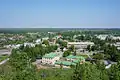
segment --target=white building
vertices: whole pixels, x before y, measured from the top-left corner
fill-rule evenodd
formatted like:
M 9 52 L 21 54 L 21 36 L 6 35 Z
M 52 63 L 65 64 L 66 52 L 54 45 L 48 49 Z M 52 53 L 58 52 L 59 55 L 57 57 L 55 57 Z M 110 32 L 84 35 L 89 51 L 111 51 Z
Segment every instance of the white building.
M 6 49 L 2 49 L 1 51 L 0 49 L 0 55 L 10 55 L 11 54 L 11 50 Z
M 37 43 L 35 44 L 40 44 L 41 43 L 41 39 L 37 39 L 35 42 Z
M 108 35 L 96 35 L 96 37 L 102 40 L 105 40 L 107 36 L 108 38 Z
M 18 44 L 14 45 L 16 44 L 12 44 L 10 45 L 6 45 L 3 47 L 8 48 L 15 48 L 15 49 L 20 47 L 22 44 Z
M 120 49 L 120 42 L 118 42 L 113 45 L 116 46 L 119 51 Z
M 120 37 L 119 36 L 115 37 L 117 36 L 112 36 L 110 37 L 114 40 L 118 40 L 116 39 L 120 40 Z
M 67 61 L 79 62 L 80 59 L 80 62 L 85 62 L 85 58 L 81 56 L 76 56 L 70 55 L 66 57 Z
M 35 47 L 35 44 L 31 43 L 24 43 L 25 48 L 27 46 L 31 47 Z
M 93 46 L 95 44 L 92 42 L 68 42 L 68 46 L 69 48 L 72 44 L 73 45 L 76 47 L 74 48 L 81 49 L 87 48 L 88 45 Z
M 42 41 L 50 39 L 48 38 L 50 37 L 46 37 L 42 38 Z
M 15 44 L 17 45 L 14 44 L 6 45 L 3 47 L 8 48 L 15 48 L 16 49 L 23 45 L 26 47 L 27 46 L 31 47 L 35 47 L 35 44 L 31 43 L 26 43 L 22 44 Z
M 56 61 L 58 61 L 60 59 L 60 55 L 59 57 L 56 53 L 48 53 L 50 54 L 46 54 L 43 56 L 41 62 L 42 60 L 42 64 L 45 64 L 54 65 Z

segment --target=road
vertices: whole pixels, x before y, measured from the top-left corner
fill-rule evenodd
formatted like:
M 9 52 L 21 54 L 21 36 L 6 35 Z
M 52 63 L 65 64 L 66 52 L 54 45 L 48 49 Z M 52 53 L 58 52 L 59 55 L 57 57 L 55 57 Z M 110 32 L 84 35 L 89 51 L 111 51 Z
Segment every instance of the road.
M 10 59 L 8 58 L 6 59 L 1 62 L 0 61 L 0 65 L 4 64 L 5 63 Z
M 91 59 L 92 59 L 90 55 L 88 53 L 87 56 Z

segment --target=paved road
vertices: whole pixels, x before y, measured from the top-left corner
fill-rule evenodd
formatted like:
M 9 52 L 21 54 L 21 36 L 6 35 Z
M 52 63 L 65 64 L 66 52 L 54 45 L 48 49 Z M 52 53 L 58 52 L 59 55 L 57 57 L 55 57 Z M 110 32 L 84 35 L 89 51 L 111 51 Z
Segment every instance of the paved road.
M 88 53 L 87 56 L 91 59 L 92 59 L 90 55 Z
M 6 59 L 1 62 L 0 61 L 0 65 L 4 64 L 5 63 L 10 59 L 8 58 Z

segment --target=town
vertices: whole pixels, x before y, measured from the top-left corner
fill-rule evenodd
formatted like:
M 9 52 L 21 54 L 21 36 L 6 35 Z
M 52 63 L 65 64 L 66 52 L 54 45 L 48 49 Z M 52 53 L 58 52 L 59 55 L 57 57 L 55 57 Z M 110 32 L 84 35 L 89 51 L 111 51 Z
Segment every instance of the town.
M 12 64 L 10 65 L 16 67 L 16 69 L 23 69 L 24 71 L 25 67 L 37 66 L 36 67 L 36 69 L 39 70 L 60 69 L 73 69 L 77 66 L 79 65 L 81 66 L 85 64 L 92 65 L 100 65 L 104 66 L 104 69 L 110 69 L 113 65 L 117 65 L 120 59 L 120 34 L 119 30 L 110 30 L 106 29 L 100 30 L 86 30 L 67 29 L 65 31 L 61 30 L 57 32 L 57 30 L 55 30 L 52 32 L 36 32 L 16 33 L 0 33 L 0 57 L 0 65 L 7 65 Z

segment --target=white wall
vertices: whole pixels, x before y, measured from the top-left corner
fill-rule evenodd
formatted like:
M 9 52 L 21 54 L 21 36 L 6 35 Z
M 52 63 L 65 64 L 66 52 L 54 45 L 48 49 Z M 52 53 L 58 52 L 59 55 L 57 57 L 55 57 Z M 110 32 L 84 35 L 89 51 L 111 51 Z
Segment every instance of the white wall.
M 56 61 L 60 59 L 60 57 L 56 56 L 58 57 L 50 58 L 42 58 L 42 62 L 43 64 L 47 64 L 54 65 Z

